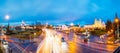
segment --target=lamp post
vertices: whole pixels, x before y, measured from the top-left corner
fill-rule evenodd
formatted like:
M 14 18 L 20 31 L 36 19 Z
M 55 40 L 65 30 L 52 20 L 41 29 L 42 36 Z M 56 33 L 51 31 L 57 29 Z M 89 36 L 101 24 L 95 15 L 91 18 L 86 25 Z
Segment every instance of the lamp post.
M 115 22 L 117 25 L 117 38 L 119 38 L 119 18 L 118 20 L 116 17 Z

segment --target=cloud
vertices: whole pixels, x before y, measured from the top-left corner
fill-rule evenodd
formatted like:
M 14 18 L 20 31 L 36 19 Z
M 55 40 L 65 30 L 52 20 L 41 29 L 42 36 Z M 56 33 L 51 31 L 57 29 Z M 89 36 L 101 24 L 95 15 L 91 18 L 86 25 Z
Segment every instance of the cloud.
M 99 10 L 100 10 L 100 6 L 96 5 L 98 4 L 93 3 L 91 4 L 92 6 L 92 11 L 95 12 Z

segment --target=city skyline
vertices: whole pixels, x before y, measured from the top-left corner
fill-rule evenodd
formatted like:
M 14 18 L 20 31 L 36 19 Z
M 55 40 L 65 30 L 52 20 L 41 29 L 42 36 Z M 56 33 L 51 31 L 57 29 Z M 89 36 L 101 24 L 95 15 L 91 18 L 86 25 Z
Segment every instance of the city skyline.
M 95 16 L 94 20 L 90 20 L 92 21 L 88 23 L 84 21 L 77 22 L 63 22 L 61 23 L 57 22 L 57 23 L 46 21 L 39 20 L 33 21 L 29 21 L 23 20 L 14 22 L 10 22 L 8 21 L 9 19 L 8 17 L 8 20 L 7 21 L 3 23 L 4 22 L 0 23 L 0 25 L 8 25 L 8 22 L 10 23 L 11 26 L 19 26 L 22 22 L 23 21 L 27 24 L 29 25 L 36 24 L 38 22 L 42 24 L 44 24 L 48 23 L 50 25 L 70 25 L 72 23 L 75 25 L 79 25 L 82 26 L 87 25 L 94 24 L 95 20 L 96 19 L 96 20 L 100 20 L 105 23 L 109 20 L 109 21 L 114 22 L 115 17 L 116 19 L 116 14 L 119 19 L 117 12 L 114 17 L 114 19 L 109 19 L 105 20 L 105 21 L 100 18 L 97 18 Z M 6 17 L 5 19 L 7 19 Z
M 120 53 L 120 5 L 120 0 L 0 0 L 0 53 Z

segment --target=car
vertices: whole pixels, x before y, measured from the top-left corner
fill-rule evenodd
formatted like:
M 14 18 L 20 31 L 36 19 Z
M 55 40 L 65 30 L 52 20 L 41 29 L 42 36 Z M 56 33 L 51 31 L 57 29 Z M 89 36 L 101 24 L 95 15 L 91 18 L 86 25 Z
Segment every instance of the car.
M 68 53 L 68 49 L 69 51 L 68 46 L 67 42 L 66 42 L 64 37 L 61 38 L 61 43 L 62 53 Z
M 84 41 L 86 44 L 88 42 L 88 38 L 85 38 Z
M 2 40 L 2 44 L 7 45 L 9 43 L 5 40 Z
M 63 36 L 61 39 L 62 42 L 65 42 L 65 40 Z

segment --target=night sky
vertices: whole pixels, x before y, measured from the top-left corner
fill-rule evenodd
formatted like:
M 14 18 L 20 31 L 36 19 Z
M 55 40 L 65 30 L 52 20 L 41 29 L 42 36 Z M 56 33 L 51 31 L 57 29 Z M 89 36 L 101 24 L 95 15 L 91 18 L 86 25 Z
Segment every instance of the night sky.
M 0 0 L 0 23 L 11 22 L 19 22 L 23 20 L 26 21 L 31 21 L 35 22 L 33 21 L 47 22 L 51 24 L 65 24 L 73 22 L 73 23 L 78 24 L 78 23 L 82 25 L 83 24 L 89 24 L 93 23 L 94 19 L 96 18 L 100 18 L 104 21 L 105 21 L 109 19 L 113 21 L 114 17 L 115 17 L 115 13 L 119 13 L 118 14 L 120 18 L 120 0 Z M 9 15 L 10 17 L 10 19 L 9 20 L 5 20 L 5 15 Z

